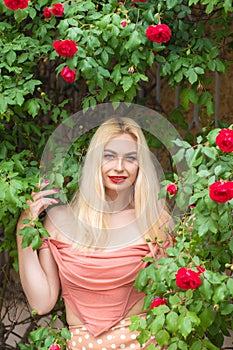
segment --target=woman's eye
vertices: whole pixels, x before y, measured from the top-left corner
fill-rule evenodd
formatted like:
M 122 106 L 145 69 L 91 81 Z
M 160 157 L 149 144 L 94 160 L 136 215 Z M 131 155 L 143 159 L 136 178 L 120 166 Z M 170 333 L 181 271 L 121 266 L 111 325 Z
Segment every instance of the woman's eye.
M 104 154 L 104 158 L 108 160 L 110 160 L 114 159 L 114 155 L 110 154 Z
M 137 160 L 137 158 L 133 156 L 128 156 L 127 155 L 126 160 L 132 162 Z

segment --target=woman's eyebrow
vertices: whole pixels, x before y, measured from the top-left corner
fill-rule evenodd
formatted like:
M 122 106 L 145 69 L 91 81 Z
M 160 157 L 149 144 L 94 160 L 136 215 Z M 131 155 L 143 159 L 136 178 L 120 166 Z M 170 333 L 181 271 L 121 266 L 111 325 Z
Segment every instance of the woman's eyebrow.
M 133 151 L 126 153 L 126 155 L 137 155 L 137 152 L 136 151 Z
M 104 152 L 110 152 L 114 154 L 118 154 L 116 152 L 110 149 L 104 149 Z
M 110 149 L 105 149 L 104 152 L 109 152 L 113 154 L 117 154 L 118 153 Z M 125 153 L 127 155 L 137 155 L 137 152 L 136 151 L 133 151 Z

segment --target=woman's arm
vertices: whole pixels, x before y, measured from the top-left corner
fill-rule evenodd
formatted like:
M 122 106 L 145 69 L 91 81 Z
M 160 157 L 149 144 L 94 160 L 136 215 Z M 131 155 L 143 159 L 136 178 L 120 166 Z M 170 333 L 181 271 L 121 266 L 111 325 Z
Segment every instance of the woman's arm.
M 44 314 L 49 312 L 54 306 L 57 300 L 60 288 L 60 283 L 56 264 L 49 249 L 42 249 L 39 253 L 33 250 L 31 246 L 22 249 L 22 235 L 17 235 L 18 256 L 19 262 L 19 272 L 22 286 L 31 308 L 39 314 Z M 56 203 L 56 200 L 52 198 L 46 198 L 46 196 L 51 195 L 57 192 L 57 190 L 46 190 L 31 194 L 33 199 L 34 200 L 28 202 L 29 208 L 22 212 L 17 225 L 17 232 L 27 225 L 23 224 L 22 220 L 26 219 L 35 220 L 40 214 L 44 210 L 50 205 Z M 46 185 L 42 186 L 42 188 Z

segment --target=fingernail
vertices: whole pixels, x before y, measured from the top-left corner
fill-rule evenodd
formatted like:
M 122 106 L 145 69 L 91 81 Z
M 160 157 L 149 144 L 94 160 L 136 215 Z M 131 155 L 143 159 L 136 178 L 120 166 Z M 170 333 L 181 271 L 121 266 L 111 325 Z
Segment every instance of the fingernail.
M 55 199 L 58 204 L 60 201 L 59 199 Z
M 55 188 L 54 190 L 55 192 L 59 192 L 59 188 Z
M 50 180 L 47 180 L 43 183 L 45 184 L 49 184 L 50 182 Z

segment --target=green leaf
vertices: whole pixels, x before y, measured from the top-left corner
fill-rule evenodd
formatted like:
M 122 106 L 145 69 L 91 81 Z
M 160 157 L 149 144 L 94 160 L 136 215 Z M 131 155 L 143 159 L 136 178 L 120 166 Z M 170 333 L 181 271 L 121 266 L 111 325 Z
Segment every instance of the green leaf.
M 174 334 L 177 332 L 178 326 L 177 322 L 178 320 L 178 314 L 176 312 L 172 311 L 168 313 L 166 317 L 166 329 L 170 332 Z
M 128 76 L 122 78 L 124 79 L 121 80 L 121 84 L 123 88 L 123 91 L 126 92 L 130 89 L 134 82 L 133 81 L 133 80 L 131 76 L 127 77 Z
M 206 349 L 213 350 L 219 350 L 219 347 L 216 347 L 213 343 L 206 339 L 203 339 L 203 345 L 204 345 L 208 348 Z
M 175 165 L 180 162 L 180 161 L 184 159 L 185 150 L 186 149 L 182 148 L 173 156 L 173 161 Z
M 225 284 L 221 284 L 221 285 L 216 286 L 214 290 L 213 299 L 216 304 L 220 303 L 220 302 L 224 301 L 227 296 L 227 288 Z
M 196 73 L 193 68 L 189 68 L 189 70 L 185 73 L 187 74 L 185 74 L 188 79 L 190 83 L 190 84 L 194 84 L 197 80 L 198 79 L 198 75 Z
M 162 315 L 156 316 L 153 322 L 151 323 L 150 328 L 152 334 L 157 334 L 163 327 L 165 321 L 165 317 L 163 313 Z
M 14 17 L 16 21 L 16 22 L 20 23 L 21 22 L 25 19 L 27 18 L 28 14 L 26 9 L 24 10 L 19 9 L 15 11 L 14 12 Z
M 7 99 L 4 95 L 0 93 L 0 113 L 5 113 L 7 109 L 8 104 L 7 103 Z
M 229 278 L 227 282 L 227 287 L 229 291 L 230 292 L 232 297 L 233 297 L 233 279 L 231 278 Z
M 210 131 L 208 135 L 207 134 L 207 139 L 209 142 L 210 146 L 215 146 L 216 144 L 216 138 L 219 133 L 221 129 L 220 128 L 216 128 L 216 129 Z
M 209 281 L 206 280 L 208 279 L 204 279 L 201 286 L 199 288 L 199 292 L 203 295 L 206 300 L 210 300 L 212 296 L 213 292 L 212 286 Z
M 201 340 L 198 340 L 196 341 L 191 345 L 190 350 L 201 350 L 202 348 L 202 344 Z
M 161 330 L 157 333 L 156 338 L 157 343 L 161 346 L 164 346 L 168 344 L 170 337 L 169 333 L 165 330 Z
M 61 336 L 67 340 L 71 338 L 71 334 L 69 330 L 66 328 L 62 328 L 61 332 Z
M 203 146 L 202 152 L 211 159 L 217 160 L 216 159 L 216 158 L 218 154 L 217 150 L 216 149 L 212 147 L 206 147 L 208 146 L 204 147 Z
M 172 9 L 174 7 L 178 4 L 178 1 L 176 0 L 167 0 L 166 3 L 168 9 Z
M 136 30 L 134 30 L 130 36 L 129 40 L 127 41 L 125 45 L 125 49 L 128 50 L 132 51 L 136 49 L 141 44 L 141 40 L 140 33 Z
M 11 66 L 14 61 L 15 63 L 15 61 L 17 57 L 16 53 L 14 52 L 16 51 L 10 50 L 6 55 L 6 59 L 7 63 Z
M 233 304 L 229 304 L 231 303 L 224 305 L 224 307 L 221 307 L 221 313 L 222 315 L 226 315 L 233 314 Z
M 7 149 L 4 143 L 0 143 L 0 159 L 5 159 L 7 155 Z
M 185 317 L 181 316 L 178 319 L 178 328 L 183 337 L 186 339 L 189 334 L 191 333 L 192 329 L 192 324 L 189 317 Z
M 28 100 L 27 100 L 24 106 L 24 107 L 32 117 L 35 117 L 38 113 L 40 109 L 40 106 L 38 102 L 34 99 L 30 99 Z

